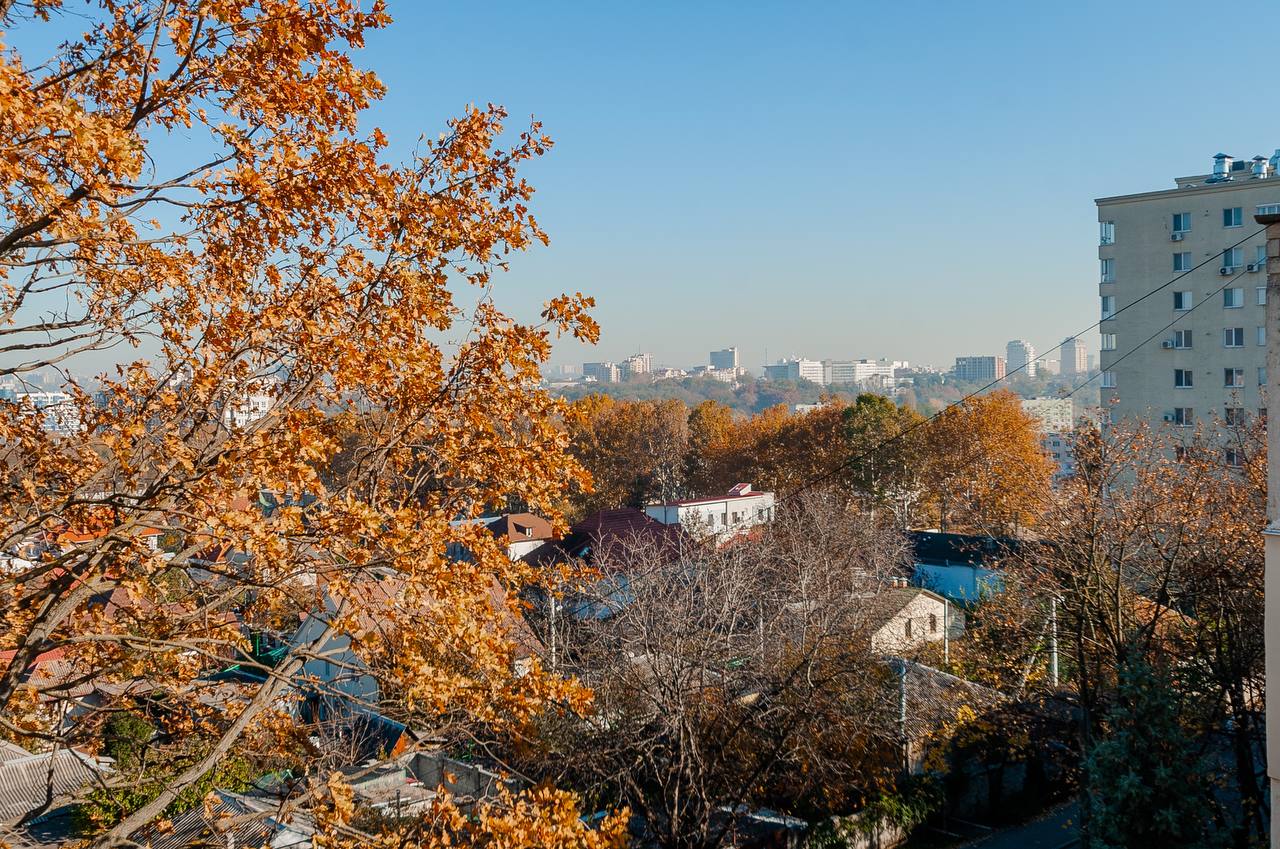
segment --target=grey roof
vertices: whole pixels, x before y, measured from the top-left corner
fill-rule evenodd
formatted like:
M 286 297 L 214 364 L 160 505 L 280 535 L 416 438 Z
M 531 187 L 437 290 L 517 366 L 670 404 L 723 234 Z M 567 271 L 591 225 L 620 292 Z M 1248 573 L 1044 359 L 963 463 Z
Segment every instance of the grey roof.
M 101 769 L 93 759 L 74 750 L 58 749 L 50 752 L 36 753 L 14 751 L 19 747 L 6 746 L 0 754 L 0 820 L 7 821 L 19 818 L 45 804 L 51 798 L 73 793 L 95 780 Z
M 210 847 L 244 849 L 267 847 L 274 849 L 309 846 L 314 829 L 308 818 L 294 814 L 283 818 L 277 817 L 278 802 L 271 799 L 253 797 L 216 789 L 210 805 L 202 804 L 174 818 L 169 826 L 162 831 L 152 826 L 132 835 L 130 839 L 153 849 L 186 849 L 190 847 Z
M 1007 701 L 1004 695 L 993 689 L 917 662 L 897 660 L 893 662 L 906 664 L 907 726 L 908 736 L 913 739 L 924 739 L 941 728 L 956 721 L 960 708 L 968 708 L 979 716 Z

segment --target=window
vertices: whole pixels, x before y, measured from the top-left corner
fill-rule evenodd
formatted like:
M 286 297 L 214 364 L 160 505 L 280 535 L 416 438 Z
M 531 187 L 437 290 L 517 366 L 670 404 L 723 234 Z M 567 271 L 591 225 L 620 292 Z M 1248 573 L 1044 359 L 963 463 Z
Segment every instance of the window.
M 1191 310 L 1194 305 L 1193 293 L 1189 291 L 1175 291 L 1173 294 L 1173 309 L 1179 311 Z
M 1258 417 L 1261 423 L 1265 425 L 1267 418 L 1267 407 L 1260 407 L 1258 410 Z
M 1267 259 L 1266 244 L 1256 246 L 1255 255 L 1255 263 L 1264 269 Z
M 1223 208 L 1223 227 L 1238 227 L 1242 225 L 1242 207 Z
M 1224 387 L 1233 388 L 1241 388 L 1244 386 L 1243 369 L 1239 368 L 1226 368 L 1224 371 Z
M 1114 316 L 1115 310 L 1115 296 L 1101 296 L 1101 318 L 1105 320 Z
M 1193 408 L 1187 407 L 1174 408 L 1172 419 L 1175 426 L 1188 427 L 1194 425 L 1194 413 Z
M 1259 386 L 1265 386 L 1267 381 L 1266 378 L 1266 367 L 1257 367 L 1257 382 Z
M 1101 283 L 1111 283 L 1115 282 L 1114 276 L 1115 266 L 1115 260 L 1111 258 L 1105 258 L 1100 260 L 1100 279 Z
M 1192 223 L 1191 213 L 1186 212 L 1172 214 L 1172 231 L 1178 233 L 1185 233 L 1191 230 Z
M 1245 422 L 1243 408 L 1235 406 L 1226 406 L 1224 409 L 1224 421 L 1227 426 L 1234 427 L 1242 426 Z
M 1266 346 L 1266 330 L 1265 326 L 1256 326 L 1256 344 L 1259 346 Z
M 911 638 L 913 635 L 912 630 L 912 620 L 909 618 L 907 618 L 904 625 L 904 633 L 906 638 Z
M 1191 388 L 1193 385 L 1193 372 L 1189 369 L 1174 369 L 1174 384 L 1175 388 Z
M 1223 341 L 1224 347 L 1232 348 L 1235 347 L 1244 347 L 1244 328 L 1237 327 L 1235 328 L 1224 328 Z
M 1186 446 L 1175 446 L 1174 451 L 1175 461 L 1179 463 L 1183 463 L 1187 460 L 1188 452 Z
M 1110 245 L 1114 243 L 1115 226 L 1113 221 L 1102 221 L 1100 224 L 1100 245 Z
M 1265 305 L 1267 301 L 1266 294 L 1266 286 L 1256 287 L 1255 295 L 1256 299 L 1256 305 Z
M 1243 294 L 1243 289 L 1239 288 L 1228 288 L 1223 291 L 1224 304 L 1224 308 L 1242 308 L 1244 303 Z
M 1189 349 L 1193 347 L 1193 333 L 1190 329 L 1174 330 L 1173 347 L 1177 349 Z
M 1242 255 L 1242 249 L 1237 247 L 1224 250 L 1222 256 L 1222 267 L 1233 270 L 1237 269 L 1243 264 Z
M 1101 336 L 1100 350 L 1107 351 L 1112 351 L 1117 349 L 1117 334 L 1113 333 L 1102 333 Z
M 1243 452 L 1236 448 L 1228 446 L 1225 450 L 1225 461 L 1227 466 L 1232 467 L 1239 467 L 1243 465 L 1244 459 Z
M 1192 256 L 1191 252 L 1179 252 L 1173 254 L 1173 272 L 1180 272 L 1189 271 L 1193 268 Z
M 1116 388 L 1116 379 L 1114 371 L 1103 371 L 1101 374 L 1103 388 Z
M 938 629 L 938 623 L 936 614 L 929 614 L 929 627 L 931 633 L 936 633 Z

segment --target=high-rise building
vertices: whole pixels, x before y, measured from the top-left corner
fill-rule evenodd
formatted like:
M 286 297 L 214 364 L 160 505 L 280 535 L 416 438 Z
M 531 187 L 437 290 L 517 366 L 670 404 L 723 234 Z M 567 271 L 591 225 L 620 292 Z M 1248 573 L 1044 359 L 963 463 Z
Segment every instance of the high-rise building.
M 877 386 L 892 385 L 895 375 L 896 362 L 884 360 L 861 359 L 849 361 L 829 360 L 823 361 L 823 382 L 830 385 L 864 385 L 873 384 Z
M 652 373 L 652 354 L 648 353 L 638 353 L 629 357 L 619 364 L 619 369 L 623 377 Z
M 1043 433 L 1063 433 L 1073 430 L 1075 422 L 1072 398 L 1054 397 L 1037 397 L 1020 400 L 1023 411 L 1037 420 L 1039 429 Z
M 1060 374 L 1064 376 L 1077 377 L 1083 377 L 1089 373 L 1088 362 L 1088 352 L 1084 341 L 1077 337 L 1070 337 L 1065 339 L 1060 348 Z
M 954 375 L 956 380 L 968 382 L 988 382 L 1005 377 L 1006 371 L 1006 365 L 1004 357 L 994 356 L 968 356 L 955 359 Z
M 1037 365 L 1034 347 L 1028 342 L 1021 340 L 1013 340 L 1008 343 L 1006 350 L 1007 355 L 1006 362 L 1007 372 L 1012 373 L 1018 370 L 1030 377 L 1035 377 Z
M 582 371 L 584 379 L 592 380 L 602 383 L 617 383 L 620 378 L 620 370 L 614 362 L 593 362 L 583 364 Z
M 1253 218 L 1256 206 L 1280 202 L 1279 150 L 1271 157 L 1238 162 L 1225 154 L 1215 155 L 1212 173 L 1176 178 L 1174 188 L 1096 199 L 1100 229 L 1100 339 L 1103 401 L 1112 404 L 1111 417 L 1153 420 L 1188 426 L 1232 418 L 1264 407 L 1266 320 L 1265 238 Z
M 738 369 L 740 365 L 738 349 L 735 347 L 730 347 L 725 349 L 710 352 L 709 357 L 709 361 L 711 369 Z
M 766 380 L 787 380 L 794 381 L 805 380 L 820 384 L 825 381 L 823 362 L 797 358 L 781 360 L 775 364 L 766 365 L 764 369 Z

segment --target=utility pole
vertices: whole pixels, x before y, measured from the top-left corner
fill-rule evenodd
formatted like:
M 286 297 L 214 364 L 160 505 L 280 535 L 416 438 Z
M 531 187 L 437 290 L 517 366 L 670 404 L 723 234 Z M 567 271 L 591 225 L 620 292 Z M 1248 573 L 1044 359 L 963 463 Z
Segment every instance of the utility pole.
M 1050 600 L 1050 672 L 1052 685 L 1056 689 L 1059 683 L 1058 652 L 1058 628 L 1056 608 L 1058 603 L 1055 595 Z
M 1280 509 L 1280 424 L 1272 424 L 1267 429 L 1268 466 L 1267 471 L 1267 524 L 1264 530 L 1265 550 L 1264 594 L 1265 600 L 1264 634 L 1265 644 L 1267 777 L 1271 810 L 1271 847 L 1280 849 L 1280 818 L 1274 815 L 1280 811 L 1280 692 L 1275 688 L 1280 687 Z M 1265 402 L 1273 410 L 1280 411 L 1280 333 L 1271 331 L 1280 326 L 1280 203 L 1257 206 L 1255 220 L 1266 227 L 1267 285 L 1266 314 L 1267 336 Z

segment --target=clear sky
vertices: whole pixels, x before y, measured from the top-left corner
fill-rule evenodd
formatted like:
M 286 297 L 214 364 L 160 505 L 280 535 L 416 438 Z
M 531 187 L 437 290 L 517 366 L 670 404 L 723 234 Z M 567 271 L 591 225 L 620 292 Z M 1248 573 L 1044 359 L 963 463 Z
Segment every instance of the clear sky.
M 1095 197 L 1172 186 L 1173 176 L 1205 172 L 1218 149 L 1245 158 L 1280 147 L 1280 116 L 1270 95 L 1274 3 L 1086 2 L 612 3 L 390 1 L 396 24 L 373 38 L 363 59 L 391 88 L 372 116 L 403 149 L 469 102 L 505 104 L 516 120 L 535 113 L 558 143 L 528 174 L 539 190 L 533 208 L 551 235 L 552 246 L 518 258 L 500 287 L 525 315 L 553 292 L 580 290 L 596 295 L 603 337 L 595 351 L 573 343 L 557 350 L 558 362 L 614 358 L 645 349 L 672 366 L 702 363 L 709 349 L 737 344 L 750 368 L 789 353 L 813 357 L 884 356 L 943 365 L 957 354 L 1002 352 L 1006 340 L 1023 337 L 1041 349 L 1092 323 L 1097 313 Z

